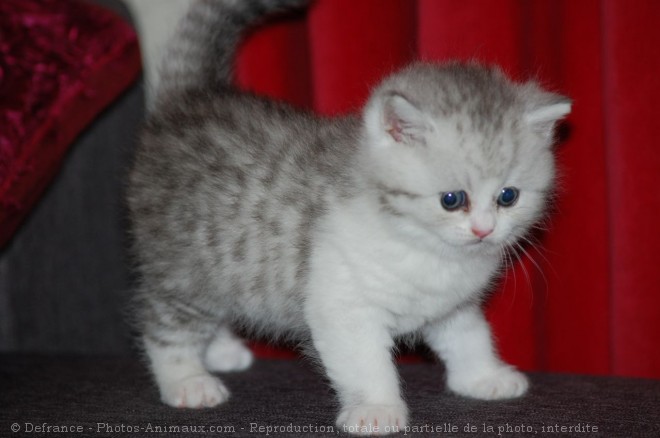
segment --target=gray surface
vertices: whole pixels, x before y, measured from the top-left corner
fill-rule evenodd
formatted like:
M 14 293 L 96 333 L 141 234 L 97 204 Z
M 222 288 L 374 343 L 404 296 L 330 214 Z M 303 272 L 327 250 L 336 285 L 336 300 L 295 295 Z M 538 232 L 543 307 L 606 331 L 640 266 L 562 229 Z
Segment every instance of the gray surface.
M 116 428 L 137 427 L 141 433 L 126 433 L 133 436 L 218 436 L 212 433 L 200 434 L 145 433 L 148 426 L 221 426 L 234 427 L 231 436 L 266 436 L 265 432 L 250 433 L 253 423 L 259 426 L 296 426 L 333 427 L 337 412 L 332 392 L 319 374 L 312 370 L 308 362 L 282 361 L 258 361 L 249 371 L 227 375 L 222 378 L 233 393 L 228 403 L 216 408 L 200 410 L 178 410 L 163 405 L 143 366 L 135 360 L 46 357 L 0 356 L 0 436 L 8 436 L 11 425 L 17 423 L 24 431 L 25 423 L 57 425 L 66 424 L 82 426 L 86 436 L 106 436 L 95 433 L 99 423 Z M 400 366 L 406 396 L 411 410 L 411 425 L 421 431 L 408 436 L 498 436 L 498 427 L 509 428 L 515 432 L 500 434 L 507 437 L 539 436 L 660 437 L 659 411 L 660 381 L 566 375 L 531 374 L 531 390 L 524 398 L 499 402 L 485 402 L 458 397 L 444 391 L 442 367 L 434 364 L 409 364 Z M 543 433 L 543 427 L 570 427 L 578 424 L 598 427 L 598 433 Z M 477 427 L 474 433 L 464 433 L 467 425 Z M 311 436 L 337 436 L 337 433 L 315 433 Z M 285 433 L 271 432 L 269 436 L 290 436 Z M 484 426 L 494 428 L 492 433 L 484 432 Z M 522 430 L 531 432 L 515 433 L 516 427 Z M 451 426 L 458 432 L 446 433 Z
M 122 313 L 129 294 L 129 275 L 124 253 L 125 243 L 121 195 L 123 176 L 144 111 L 141 85 L 137 84 L 98 117 L 72 145 L 60 172 L 12 240 L 0 253 L 0 351 L 47 352 L 124 353 L 130 351 L 132 343 Z M 126 15 L 120 1 L 99 1 Z

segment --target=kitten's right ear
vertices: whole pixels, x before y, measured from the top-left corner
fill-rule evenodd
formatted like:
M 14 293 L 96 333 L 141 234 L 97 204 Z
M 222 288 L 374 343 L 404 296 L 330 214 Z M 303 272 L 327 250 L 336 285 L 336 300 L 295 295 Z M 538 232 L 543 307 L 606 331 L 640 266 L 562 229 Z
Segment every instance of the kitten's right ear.
M 572 104 L 571 100 L 563 96 L 549 93 L 544 93 L 542 101 L 536 103 L 525 112 L 525 121 L 537 132 L 546 137 L 552 136 L 552 132 L 556 123 L 570 113 Z
M 392 93 L 382 97 L 368 107 L 365 114 L 367 129 L 372 138 L 380 139 L 384 137 L 385 139 L 399 143 L 410 145 L 415 144 L 425 144 L 425 135 L 429 128 L 429 124 L 423 112 L 419 109 L 405 97 L 396 93 Z

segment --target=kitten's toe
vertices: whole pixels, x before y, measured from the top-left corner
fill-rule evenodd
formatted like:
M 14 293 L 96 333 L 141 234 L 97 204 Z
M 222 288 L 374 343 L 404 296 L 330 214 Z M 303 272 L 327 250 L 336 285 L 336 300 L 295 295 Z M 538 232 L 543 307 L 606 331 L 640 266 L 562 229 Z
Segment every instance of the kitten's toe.
M 337 425 L 341 431 L 355 435 L 384 435 L 403 431 L 407 425 L 408 411 L 405 405 L 401 404 L 393 405 L 380 405 L 366 404 L 343 409 L 337 420 Z
M 205 361 L 206 369 L 212 372 L 219 372 L 242 371 L 250 367 L 254 360 L 252 352 L 238 339 L 224 338 L 210 344 L 206 352 Z
M 527 390 L 529 386 L 529 382 L 526 376 L 522 373 L 508 366 L 503 366 L 488 374 L 473 378 L 449 379 L 448 385 L 451 390 L 460 395 L 479 399 L 492 400 L 514 398 L 522 396 Z
M 229 392 L 220 380 L 210 375 L 202 375 L 187 378 L 161 386 L 161 397 L 164 403 L 177 408 L 192 408 L 196 409 L 200 408 L 213 407 L 226 401 L 229 397 Z

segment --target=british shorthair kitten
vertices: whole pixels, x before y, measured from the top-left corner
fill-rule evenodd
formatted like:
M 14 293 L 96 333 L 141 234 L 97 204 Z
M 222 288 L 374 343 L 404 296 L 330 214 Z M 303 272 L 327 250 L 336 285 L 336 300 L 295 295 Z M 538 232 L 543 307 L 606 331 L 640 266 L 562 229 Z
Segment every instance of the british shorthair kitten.
M 502 399 L 521 396 L 528 387 L 527 377 L 499 359 L 480 306 L 484 292 L 501 270 L 505 250 L 523 237 L 543 214 L 555 175 L 552 146 L 554 124 L 570 112 L 571 102 L 532 83 L 513 83 L 497 69 L 473 64 L 414 64 L 386 78 L 374 88 L 361 114 L 326 119 L 234 88 L 231 77 L 233 56 L 243 30 L 269 14 L 307 3 L 300 0 L 199 0 L 194 3 L 169 46 L 154 101 L 131 169 L 128 193 L 135 259 L 140 279 L 137 310 L 143 344 L 163 401 L 174 407 L 212 407 L 226 401 L 230 394 L 215 373 L 249 368 L 252 354 L 231 331 L 236 328 L 258 335 L 301 340 L 321 363 L 341 402 L 337 426 L 356 433 L 387 433 L 406 426 L 409 417 L 392 356 L 396 338 L 419 334 L 446 365 L 448 388 L 460 395 L 482 399 Z

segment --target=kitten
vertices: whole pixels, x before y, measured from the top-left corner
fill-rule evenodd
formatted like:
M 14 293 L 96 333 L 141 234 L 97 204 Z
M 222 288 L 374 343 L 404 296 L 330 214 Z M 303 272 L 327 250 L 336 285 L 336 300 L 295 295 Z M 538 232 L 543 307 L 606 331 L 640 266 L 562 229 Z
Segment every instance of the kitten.
M 328 120 L 231 87 L 232 56 L 243 30 L 267 14 L 306 3 L 298 0 L 196 1 L 182 23 L 165 59 L 154 105 L 143 132 L 130 175 L 128 194 L 136 261 L 141 280 L 138 295 L 138 315 L 143 343 L 164 403 L 178 407 L 211 407 L 226 401 L 230 393 L 213 373 L 246 369 L 254 358 L 229 327 L 238 327 L 257 334 L 305 340 L 323 366 L 342 403 L 337 423 L 353 432 L 387 432 L 407 425 L 408 416 L 391 353 L 397 337 L 418 333 L 446 364 L 448 387 L 457 394 L 482 399 L 500 399 L 521 396 L 529 386 L 526 377 L 499 359 L 479 303 L 501 266 L 504 249 L 520 239 L 542 215 L 555 173 L 552 149 L 553 126 L 571 110 L 568 99 L 542 90 L 536 83 L 513 84 L 497 69 L 471 64 L 415 64 L 388 77 L 373 90 L 362 114 Z

